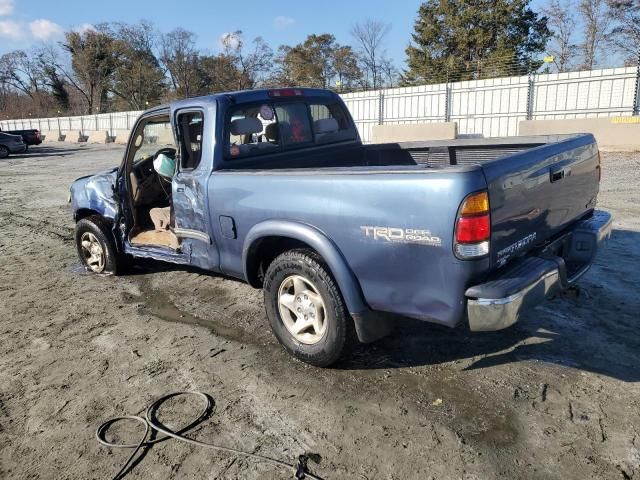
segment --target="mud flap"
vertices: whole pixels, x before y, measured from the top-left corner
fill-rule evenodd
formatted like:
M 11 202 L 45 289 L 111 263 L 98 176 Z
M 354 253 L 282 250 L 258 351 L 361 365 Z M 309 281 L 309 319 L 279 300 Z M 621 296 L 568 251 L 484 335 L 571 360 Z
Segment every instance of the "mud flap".
M 384 337 L 390 334 L 393 329 L 392 315 L 384 313 L 370 311 L 360 314 L 351 314 L 354 321 L 356 332 L 358 339 L 361 343 L 371 343 Z

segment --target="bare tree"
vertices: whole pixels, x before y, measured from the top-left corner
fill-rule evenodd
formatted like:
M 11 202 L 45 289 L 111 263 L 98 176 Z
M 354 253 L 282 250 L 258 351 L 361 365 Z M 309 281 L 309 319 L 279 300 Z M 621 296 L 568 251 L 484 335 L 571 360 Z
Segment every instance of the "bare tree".
M 552 33 L 552 40 L 549 52 L 554 58 L 553 62 L 559 72 L 565 72 L 570 66 L 576 54 L 576 46 L 574 39 L 576 20 L 574 13 L 575 6 L 571 0 L 551 0 L 547 6 L 542 11 L 548 19 L 547 23 Z
M 83 32 L 70 31 L 66 33 L 62 48 L 71 54 L 71 72 L 59 64 L 59 69 L 64 72 L 65 76 L 85 100 L 87 113 L 103 112 L 107 102 L 107 96 L 114 71 L 117 65 L 117 52 L 115 38 L 108 24 L 100 24 L 94 29 Z
M 271 70 L 274 56 L 271 47 L 260 37 L 255 38 L 252 43 L 252 48 L 249 52 L 247 50 L 242 31 L 239 30 L 234 32 L 225 34 L 222 39 L 223 54 L 230 58 L 238 71 L 237 80 L 237 89 L 249 89 L 256 88 L 266 77 Z
M 628 63 L 633 64 L 640 61 L 640 0 L 609 0 L 609 13 L 614 24 L 612 29 L 611 42 L 620 52 L 624 54 Z
M 388 88 L 394 88 L 398 82 L 399 77 L 399 73 L 397 69 L 392 60 L 386 57 L 383 57 L 380 64 L 380 77 L 381 83 Z
M 169 33 L 162 36 L 161 41 L 161 49 L 160 60 L 164 66 L 168 74 L 177 98 L 185 98 L 197 95 L 201 93 L 202 83 L 202 77 L 199 68 L 200 55 L 195 46 L 196 34 L 181 28 L 177 28 Z
M 165 90 L 165 74 L 153 50 L 156 43 L 157 34 L 153 25 L 148 22 L 142 21 L 137 24 L 131 24 L 120 23 L 114 24 L 114 29 L 118 54 L 118 63 L 115 70 L 111 90 L 116 96 L 116 107 L 127 108 L 138 110 L 145 109 L 149 103 L 158 103 Z
M 582 65 L 582 69 L 593 69 L 598 62 L 598 55 L 610 32 L 611 17 L 608 13 L 606 0 L 580 0 L 578 7 L 584 26 L 584 39 L 580 46 L 583 58 Z
M 357 42 L 359 51 L 362 58 L 362 62 L 367 74 L 372 80 L 372 84 L 373 88 L 378 88 L 381 84 L 381 73 L 380 68 L 385 54 L 383 44 L 384 40 L 392 27 L 388 24 L 378 21 L 367 19 L 362 23 L 358 23 L 353 26 L 351 30 L 351 34 Z
M 42 71 L 33 55 L 28 54 L 22 50 L 17 50 L 0 56 L 0 82 L 17 90 L 32 98 L 41 90 L 44 82 Z

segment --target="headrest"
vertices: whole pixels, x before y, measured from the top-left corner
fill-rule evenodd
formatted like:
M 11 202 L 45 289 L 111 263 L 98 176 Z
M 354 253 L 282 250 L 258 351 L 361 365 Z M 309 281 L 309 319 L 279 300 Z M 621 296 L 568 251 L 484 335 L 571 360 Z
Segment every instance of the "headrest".
M 237 119 L 232 121 L 230 127 L 230 131 L 232 135 L 245 135 L 257 133 L 261 132 L 263 128 L 262 122 L 258 119 L 253 117 L 249 117 L 247 118 Z
M 332 118 L 328 118 L 324 119 L 319 119 L 314 122 L 314 133 L 319 134 L 337 132 L 339 129 L 339 125 L 336 119 Z
M 279 141 L 279 129 L 278 124 L 274 122 L 266 126 L 265 131 L 265 137 L 269 140 L 277 142 Z

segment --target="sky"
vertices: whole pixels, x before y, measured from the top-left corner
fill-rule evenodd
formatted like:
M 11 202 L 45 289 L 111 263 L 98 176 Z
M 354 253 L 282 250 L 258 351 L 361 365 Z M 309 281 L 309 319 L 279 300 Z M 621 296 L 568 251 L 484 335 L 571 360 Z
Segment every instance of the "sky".
M 117 21 L 134 23 L 141 19 L 150 20 L 164 33 L 179 26 L 198 34 L 198 46 L 211 53 L 220 51 L 220 38 L 224 33 L 242 30 L 247 40 L 261 35 L 275 50 L 280 44 L 299 44 L 310 33 L 333 33 L 341 44 L 354 43 L 349 33 L 353 24 L 369 17 L 392 25 L 386 40 L 387 53 L 399 67 L 404 63 L 404 51 L 409 41 L 420 0 L 325 0 L 318 2 L 283 0 L 245 0 L 241 1 L 185 0 L 177 2 L 141 0 L 109 0 L 105 2 L 89 0 L 0 0 L 0 54 L 17 49 L 27 49 L 43 41 L 59 40 L 63 38 L 63 32 L 72 29 L 82 30 L 95 23 Z

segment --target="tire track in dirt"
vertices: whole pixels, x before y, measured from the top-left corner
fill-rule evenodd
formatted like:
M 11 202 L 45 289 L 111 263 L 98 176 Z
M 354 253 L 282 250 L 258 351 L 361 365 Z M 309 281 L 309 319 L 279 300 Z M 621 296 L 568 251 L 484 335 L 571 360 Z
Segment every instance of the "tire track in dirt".
M 65 242 L 69 242 L 73 240 L 73 229 L 69 227 L 56 224 L 50 221 L 39 218 L 35 218 L 11 212 L 0 212 L 0 225 L 4 227 L 15 226 L 24 227 L 36 234 L 43 233 L 51 237 L 59 239 Z

